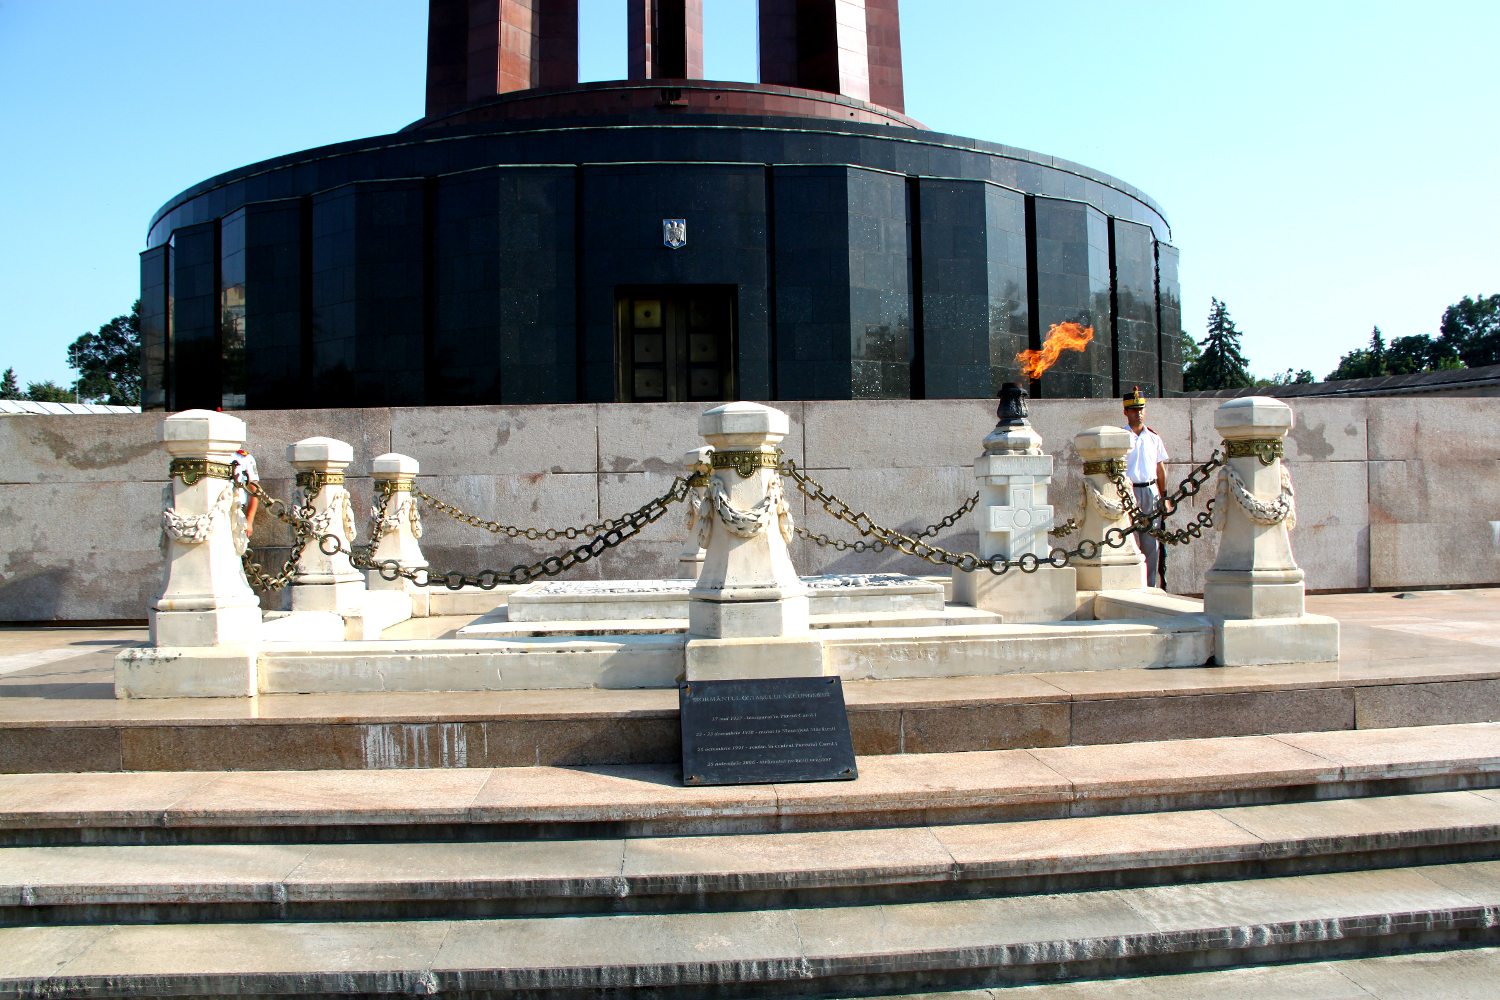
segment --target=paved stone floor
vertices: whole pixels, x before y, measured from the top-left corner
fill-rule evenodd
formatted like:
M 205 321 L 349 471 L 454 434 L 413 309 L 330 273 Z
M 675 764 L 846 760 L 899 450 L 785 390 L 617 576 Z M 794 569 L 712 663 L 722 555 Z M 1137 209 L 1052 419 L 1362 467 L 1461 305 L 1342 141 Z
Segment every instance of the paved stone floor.
M 923 995 L 919 1000 L 1490 1000 L 1500 995 L 1500 948 L 1430 952 L 1279 966 L 1261 966 L 1182 974 Z
M 1419 677 L 1433 681 L 1500 678 L 1500 587 L 1414 592 L 1405 597 L 1390 593 L 1311 595 L 1306 602 L 1309 612 L 1331 616 L 1341 621 L 1341 661 L 1336 664 L 1168 670 L 1116 670 L 1044 675 L 1079 696 L 1150 687 L 1159 690 L 1214 687 L 1239 691 L 1265 683 L 1284 683 L 1290 677 L 1321 683 L 1356 682 L 1376 677 Z M 84 712 L 86 702 L 113 701 L 112 657 L 122 648 L 146 643 L 145 627 L 52 627 L 0 626 L 0 721 L 80 714 L 96 718 L 116 710 L 100 704 Z M 442 638 L 478 616 L 413 619 L 385 631 L 386 639 Z M 851 706 L 870 696 L 859 689 L 900 686 L 906 698 L 943 697 L 948 681 L 872 681 L 848 685 Z M 1040 675 L 1004 675 L 1000 677 L 961 679 L 968 689 L 1033 683 Z M 318 701 L 318 714 L 338 711 L 336 702 L 370 700 L 370 695 L 276 696 Z M 450 701 L 459 696 L 472 708 L 475 696 L 405 695 L 414 710 L 426 698 Z M 611 697 L 669 698 L 675 707 L 675 692 L 608 692 Z M 559 702 L 606 693 L 554 691 L 537 693 Z M 146 711 L 151 702 L 121 703 L 117 710 L 135 717 Z M 1487 719 L 1500 719 L 1500 686 L 1497 682 L 1494 706 Z M 221 705 L 226 712 L 255 713 L 243 700 L 237 708 Z M 1382 726 L 1410 724 L 1393 717 L 1382 721 Z M 184 699 L 173 704 L 197 703 L 201 712 L 203 699 Z M 1425 719 L 1425 723 L 1474 720 Z

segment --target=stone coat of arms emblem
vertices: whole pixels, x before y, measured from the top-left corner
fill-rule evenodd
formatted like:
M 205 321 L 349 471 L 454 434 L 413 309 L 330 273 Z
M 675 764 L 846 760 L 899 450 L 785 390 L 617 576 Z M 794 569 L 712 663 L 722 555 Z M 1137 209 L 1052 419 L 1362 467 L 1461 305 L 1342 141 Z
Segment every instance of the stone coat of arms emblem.
M 686 221 L 682 219 L 663 219 L 663 240 L 666 247 L 673 249 L 679 249 L 687 243 L 686 227 Z

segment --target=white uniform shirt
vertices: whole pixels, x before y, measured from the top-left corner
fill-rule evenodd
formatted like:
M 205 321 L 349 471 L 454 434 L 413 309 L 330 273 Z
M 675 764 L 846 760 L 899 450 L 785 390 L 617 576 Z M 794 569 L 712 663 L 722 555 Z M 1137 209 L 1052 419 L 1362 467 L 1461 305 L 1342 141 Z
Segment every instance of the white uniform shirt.
M 249 494 L 242 484 L 251 481 L 255 482 L 259 481 L 257 464 L 253 456 L 248 454 L 241 454 L 237 452 L 232 461 L 232 474 L 237 485 L 236 496 L 236 502 L 242 507 L 248 506 Z
M 1141 433 L 1136 434 L 1132 431 L 1133 444 L 1126 460 L 1128 478 L 1134 484 L 1149 483 L 1155 492 L 1156 488 L 1158 463 L 1167 461 L 1169 456 L 1161 438 L 1148 427 L 1143 427 Z

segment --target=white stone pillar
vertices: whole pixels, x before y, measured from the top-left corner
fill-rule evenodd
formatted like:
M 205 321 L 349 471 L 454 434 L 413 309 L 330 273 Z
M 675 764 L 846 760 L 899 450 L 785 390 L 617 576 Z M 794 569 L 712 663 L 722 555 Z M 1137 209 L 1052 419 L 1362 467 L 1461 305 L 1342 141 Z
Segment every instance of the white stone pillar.
M 704 560 L 696 586 L 689 591 L 688 680 L 754 677 L 822 676 L 821 644 L 810 634 L 808 593 L 792 564 L 786 546 L 793 526 L 778 467 L 777 446 L 789 431 L 789 419 L 784 412 L 749 402 L 733 402 L 712 409 L 700 416 L 699 431 L 713 448 L 708 496 L 711 523 Z
M 1123 477 L 1125 473 L 1125 457 L 1133 445 L 1129 430 L 1110 426 L 1097 426 L 1075 434 L 1074 447 L 1084 462 L 1083 518 L 1080 529 L 1069 538 L 1099 542 L 1099 554 L 1093 559 L 1076 558 L 1072 564 L 1077 567 L 1077 588 L 1081 591 L 1137 590 L 1146 588 L 1146 562 L 1133 535 L 1126 536 L 1125 545 L 1113 548 L 1103 543 L 1110 529 L 1128 530 L 1130 522 L 1118 490 L 1108 475 L 1112 469 Z
M 1027 554 L 1046 561 L 1051 550 L 1048 532 L 1054 521 L 1054 509 L 1049 503 L 1048 493 L 1055 461 L 1042 450 L 1042 438 L 1028 422 L 1025 393 L 1014 383 L 1003 387 L 999 409 L 1000 422 L 984 441 L 985 453 L 974 461 L 980 496 L 972 518 L 979 538 L 978 554 L 985 558 L 1018 559 Z M 1028 575 L 1015 567 L 998 576 L 982 568 L 973 572 L 953 571 L 954 601 L 1002 615 L 1003 622 L 1043 622 L 1067 619 L 1076 612 L 1076 573 L 1072 567 L 1058 569 L 1048 566 Z
M 706 542 L 711 525 L 710 508 L 706 506 L 709 490 L 703 486 L 694 486 L 686 502 L 688 509 L 684 547 L 678 558 L 679 570 L 678 579 L 697 581 L 700 574 L 706 553 Z M 683 463 L 691 477 L 705 479 L 712 474 L 711 458 L 714 449 L 708 446 L 687 451 L 683 458 Z
M 172 458 L 169 508 L 163 515 L 163 529 L 167 537 L 167 562 L 165 584 L 152 615 L 152 645 L 170 647 L 194 647 L 244 644 L 258 640 L 262 617 L 258 599 L 245 578 L 236 534 L 241 532 L 230 469 L 236 451 L 246 440 L 245 422 L 225 413 L 191 409 L 166 418 L 161 424 L 160 439 Z
M 325 437 L 312 437 L 295 442 L 287 448 L 288 461 L 297 472 L 297 485 L 302 489 L 304 500 L 311 495 L 313 536 L 302 550 L 291 590 L 291 608 L 294 612 L 351 610 L 362 604 L 367 593 L 364 577 L 351 564 L 347 554 L 357 533 L 352 501 L 345 486 L 345 470 L 354 457 L 352 447 L 348 443 Z M 340 540 L 342 549 L 328 556 L 318 543 L 323 535 L 332 535 Z
M 1226 460 L 1214 505 L 1215 523 L 1221 529 L 1215 566 L 1205 574 L 1204 610 L 1215 626 L 1215 661 L 1222 666 L 1338 661 L 1339 655 L 1339 624 L 1335 619 L 1305 613 L 1304 574 L 1293 558 L 1288 531 L 1295 526 L 1295 501 L 1291 483 L 1282 462 L 1284 439 L 1294 424 L 1290 406 L 1274 398 L 1250 396 L 1230 400 L 1215 411 L 1215 426 L 1223 438 Z
M 1274 398 L 1252 396 L 1233 399 L 1215 410 L 1215 426 L 1224 440 L 1227 468 L 1221 472 L 1215 515 L 1221 528 L 1216 563 L 1205 575 L 1205 612 L 1212 616 L 1240 619 L 1297 617 L 1304 613 L 1304 574 L 1294 561 L 1288 531 L 1296 522 L 1290 495 L 1283 504 L 1283 440 L 1293 425 L 1293 413 L 1289 405 Z M 1234 496 L 1236 481 L 1256 500 L 1290 516 L 1254 518 Z
M 404 455 L 388 453 L 371 460 L 371 471 L 373 486 L 371 521 L 375 520 L 383 496 L 390 495 L 384 506 L 385 515 L 380 537 L 371 554 L 371 562 L 378 567 L 389 561 L 395 561 L 404 571 L 426 570 L 429 565 L 421 551 L 419 541 L 423 528 L 419 509 L 412 494 L 414 480 L 420 469 L 418 460 Z M 429 590 L 403 576 L 393 580 L 384 579 L 378 568 L 366 571 L 366 585 L 370 591 L 404 591 L 412 597 L 412 617 L 427 617 L 429 613 Z

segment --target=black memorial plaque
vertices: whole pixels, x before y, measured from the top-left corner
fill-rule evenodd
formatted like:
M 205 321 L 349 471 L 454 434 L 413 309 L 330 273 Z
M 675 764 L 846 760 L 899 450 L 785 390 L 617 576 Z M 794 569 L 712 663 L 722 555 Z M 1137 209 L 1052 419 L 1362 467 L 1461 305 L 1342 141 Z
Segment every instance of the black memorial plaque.
M 858 776 L 840 678 L 834 677 L 796 678 L 698 681 L 679 684 L 683 779 L 685 785 L 704 785 L 852 780 Z

